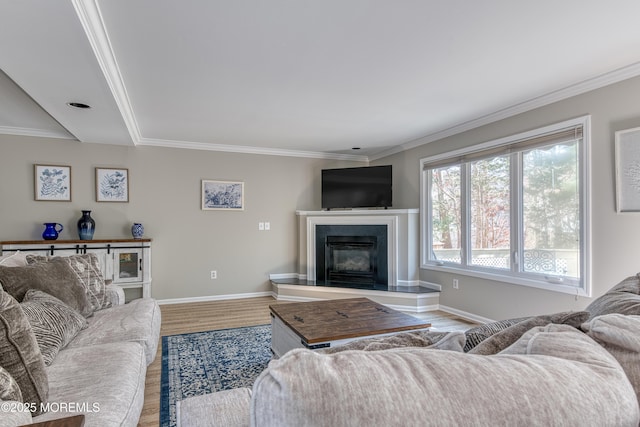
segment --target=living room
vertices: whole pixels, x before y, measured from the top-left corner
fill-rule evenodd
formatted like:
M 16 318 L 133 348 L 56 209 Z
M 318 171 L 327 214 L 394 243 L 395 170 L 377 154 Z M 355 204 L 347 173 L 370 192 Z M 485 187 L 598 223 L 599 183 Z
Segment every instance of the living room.
M 230 151 L 231 139 L 216 146 L 217 137 L 184 145 L 132 143 L 130 139 L 114 143 L 103 143 L 75 135 L 72 125 L 84 121 L 91 124 L 91 114 L 104 107 L 98 105 L 87 111 L 65 112 L 59 118 L 43 109 L 38 122 L 12 121 L 23 110 L 52 101 L 20 87 L 23 78 L 25 87 L 35 78 L 18 73 L 20 60 L 8 56 L 0 62 L 0 90 L 7 119 L 0 122 L 0 177 L 3 182 L 0 209 L 0 240 L 40 240 L 45 221 L 64 225 L 60 239 L 76 239 L 75 225 L 83 210 L 89 210 L 96 223 L 95 239 L 129 238 L 132 223 L 143 223 L 146 237 L 152 239 L 152 275 L 151 296 L 162 304 L 246 299 L 272 296 L 270 275 L 303 274 L 299 269 L 299 225 L 296 211 L 321 211 L 321 173 L 322 169 L 384 165 L 393 165 L 393 209 L 421 208 L 421 159 L 550 125 L 589 114 L 591 204 L 589 208 L 591 252 L 589 267 L 591 288 L 589 296 L 562 293 L 434 269 L 419 268 L 419 281 L 440 284 L 439 309 L 470 319 L 501 319 L 582 309 L 625 277 L 638 273 L 634 241 L 640 237 L 640 223 L 634 213 L 619 213 L 616 208 L 616 168 L 614 140 L 616 132 L 640 127 L 640 59 L 637 55 L 638 33 L 636 37 L 611 49 L 611 61 L 606 56 L 590 57 L 588 63 L 602 63 L 587 77 L 581 73 L 566 78 L 562 87 L 540 85 L 535 95 L 476 112 L 475 116 L 437 128 L 413 139 L 388 141 L 390 147 L 374 149 L 366 156 L 366 140 L 362 141 L 363 150 L 352 150 L 353 144 L 330 150 L 305 151 L 288 148 L 249 147 L 240 140 L 236 152 Z M 34 168 L 36 164 L 70 166 L 72 195 L 69 202 L 47 202 L 34 200 Z M 244 182 L 244 208 L 239 211 L 203 210 L 201 206 L 201 180 Z M 95 172 L 96 167 L 127 169 L 130 178 L 128 203 L 105 203 L 96 201 Z M 13 24 L 8 23 L 0 38 L 14 56 L 16 51 L 9 36 Z M 139 121 L 144 137 L 164 139 L 144 132 L 149 117 L 140 113 Z M 50 85 L 46 63 L 37 74 Z M 605 27 L 618 24 L 597 22 L 588 27 Z M 92 102 L 79 93 L 73 100 Z M 259 229 L 259 223 L 269 222 L 269 230 Z M 8 99 L 21 107 L 11 110 Z M 452 287 L 453 279 L 459 279 L 459 289 Z M 38 43 L 25 41 L 28 50 Z M 77 115 L 63 127 L 68 115 Z M 188 136 L 177 136 L 176 140 L 189 141 Z M 135 89 L 127 88 L 135 102 Z M 69 87 L 69 97 L 79 92 Z M 118 116 L 118 127 L 127 120 Z M 211 271 L 217 271 L 217 279 L 211 279 Z M 2 24 L 11 18 L 5 13 Z M 464 103 L 464 97 L 451 102 Z
M 3 188 L 4 202 L 0 207 L 3 222 L 0 231 L 3 240 L 40 240 L 44 222 L 57 222 L 66 226 L 59 239 L 76 239 L 75 225 L 83 209 L 91 210 L 96 223 L 95 239 L 129 237 L 132 222 L 143 222 L 146 237 L 153 238 L 152 261 L 153 275 L 152 296 L 160 300 L 182 301 L 266 295 L 271 293 L 269 274 L 297 273 L 298 250 L 296 210 L 320 210 L 320 171 L 325 168 L 363 166 L 360 162 L 149 147 L 128 147 L 100 144 L 80 144 L 76 141 L 3 134 L 0 138 L 2 150 L 0 173 L 5 181 L 13 183 Z M 632 94 L 640 92 L 640 77 L 626 80 L 493 123 L 377 160 L 370 164 L 391 164 L 394 168 L 394 208 L 415 208 L 419 206 L 419 160 L 453 145 L 460 146 L 516 133 L 585 114 L 591 114 L 592 186 L 592 295 L 598 296 L 619 279 L 635 273 L 633 236 L 640 231 L 634 214 L 617 214 L 615 204 L 614 132 L 640 126 L 640 110 Z M 493 320 L 531 314 L 583 308 L 591 299 L 467 277 L 462 278 L 459 291 L 451 287 L 451 275 L 421 269 L 420 280 L 443 284 L 439 304 Z M 33 164 L 71 165 L 73 198 L 71 202 L 34 202 L 33 187 Z M 244 181 L 246 208 L 242 212 L 202 211 L 199 200 L 202 178 Z M 130 202 L 121 204 L 95 202 L 93 174 L 95 166 L 115 166 L 129 169 L 130 178 Z M 259 231 L 258 224 L 267 221 L 271 224 L 270 231 Z M 210 280 L 210 270 L 218 271 L 218 279 Z

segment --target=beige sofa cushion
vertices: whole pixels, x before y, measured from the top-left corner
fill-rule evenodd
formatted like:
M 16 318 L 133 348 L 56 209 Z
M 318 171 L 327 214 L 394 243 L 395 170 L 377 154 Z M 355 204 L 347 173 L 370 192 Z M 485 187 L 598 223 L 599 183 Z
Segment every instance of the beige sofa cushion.
M 204 395 L 196 396 L 192 397 L 176 402 L 176 427 L 222 426 L 227 427 L 238 427 L 250 425 L 250 411 L 251 389 L 247 388 L 237 388 Z
M 143 345 L 148 365 L 155 359 L 159 341 L 161 318 L 161 311 L 156 300 L 149 298 L 138 298 L 127 304 L 113 307 L 95 312 L 94 316 L 88 319 L 89 326 L 83 330 L 69 343 L 68 348 L 84 347 L 94 345 L 128 341 L 137 342 Z
M 547 329 L 531 334 L 527 333 L 511 347 L 511 354 L 485 356 L 439 350 L 407 348 L 372 352 L 350 351 L 329 355 L 318 354 L 307 350 L 292 350 L 279 359 L 271 362 L 254 384 L 251 405 L 251 425 L 272 426 L 299 426 L 312 424 L 316 426 L 373 425 L 397 426 L 435 424 L 441 425 L 540 426 L 558 425 L 567 426 L 603 425 L 638 427 L 640 412 L 634 391 L 618 362 L 605 350 L 586 335 L 572 327 L 551 325 Z
M 37 289 L 54 296 L 86 317 L 90 316 L 93 312 L 85 291 L 68 263 L 59 259 L 53 259 L 52 261 L 19 267 L 6 267 L 0 266 L 0 283 L 5 291 L 21 302 L 29 289 Z
M 61 350 L 55 360 L 47 369 L 50 387 L 49 402 L 62 403 L 72 402 L 74 407 L 54 406 L 57 410 L 51 411 L 34 418 L 34 423 L 84 413 L 86 417 L 85 427 L 110 427 L 137 426 L 144 401 L 144 391 L 146 372 L 146 364 L 144 350 L 139 343 L 127 342 L 116 343 Z
M 16 381 L 22 394 L 23 402 L 30 404 L 34 414 L 40 413 L 40 405 L 47 402 L 49 388 L 47 375 L 44 362 L 33 332 L 25 315 L 18 302 L 6 292 L 0 290 L 0 364 Z
M 583 325 L 582 328 L 587 334 L 612 354 L 621 365 L 634 388 L 640 404 L 640 316 L 628 316 L 620 314 L 609 314 L 596 317 Z

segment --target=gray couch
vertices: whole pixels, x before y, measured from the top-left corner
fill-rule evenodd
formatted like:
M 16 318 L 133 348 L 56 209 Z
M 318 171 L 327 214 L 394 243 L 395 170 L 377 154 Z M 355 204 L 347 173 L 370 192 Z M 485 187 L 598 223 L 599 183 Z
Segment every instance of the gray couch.
M 78 285 L 72 277 L 64 277 L 72 271 L 63 267 L 61 275 L 51 274 L 50 265 L 41 267 L 42 260 L 35 260 L 39 265 L 11 265 L 11 271 L 0 262 L 0 325 L 4 325 L 2 340 L 16 344 L 11 348 L 0 352 L 0 426 L 14 426 L 85 413 L 85 426 L 137 426 L 144 401 L 144 391 L 147 366 L 154 360 L 159 340 L 161 317 L 159 306 L 155 300 L 148 298 L 137 299 L 125 304 L 123 291 L 120 287 L 94 281 L 100 276 L 95 270 L 97 258 L 86 255 L 68 258 L 64 262 L 75 262 L 85 280 L 84 288 L 90 308 L 87 317 L 81 316 L 82 309 L 67 310 L 69 306 L 66 301 L 58 315 L 68 316 L 60 324 L 68 325 L 78 322 L 79 327 L 70 332 L 64 331 L 69 342 L 59 343 L 52 356 L 48 351 L 47 332 L 58 328 L 49 325 L 39 334 L 39 322 L 46 322 L 47 309 L 60 304 L 59 294 L 52 299 L 48 293 L 40 291 L 50 285 L 51 278 L 61 276 L 56 286 Z M 39 291 L 27 291 L 22 298 L 11 296 L 21 294 L 16 285 L 26 275 L 30 286 L 35 286 Z M 32 315 L 34 301 L 40 304 Z M 49 275 L 42 280 L 42 270 Z M 26 317 L 28 324 L 20 330 Z M 34 339 L 40 351 L 34 350 Z M 10 351 L 17 352 L 18 356 L 11 356 Z
M 251 388 L 237 389 L 185 399 L 177 404 L 180 426 L 408 426 L 412 425 L 463 426 L 639 426 L 640 420 L 640 276 L 629 277 L 592 303 L 585 312 L 523 318 L 479 327 L 464 333 L 437 334 L 435 344 L 429 335 L 409 340 L 395 338 L 391 349 L 387 340 L 367 340 L 331 354 L 293 349 L 280 359 L 272 361 Z

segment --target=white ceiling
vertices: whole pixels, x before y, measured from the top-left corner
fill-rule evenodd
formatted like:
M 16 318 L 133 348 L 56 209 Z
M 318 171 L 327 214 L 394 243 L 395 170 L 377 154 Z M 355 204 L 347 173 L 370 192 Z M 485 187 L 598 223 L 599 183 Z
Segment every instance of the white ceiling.
M 82 142 L 133 145 L 150 145 L 282 155 L 354 159 L 366 161 L 640 74 L 640 2 L 636 0 L 548 0 L 526 1 L 500 0 L 313 0 L 0 0 L 0 71 L 0 133 L 77 139 Z M 90 103 L 91 110 L 74 110 L 65 104 L 70 101 Z

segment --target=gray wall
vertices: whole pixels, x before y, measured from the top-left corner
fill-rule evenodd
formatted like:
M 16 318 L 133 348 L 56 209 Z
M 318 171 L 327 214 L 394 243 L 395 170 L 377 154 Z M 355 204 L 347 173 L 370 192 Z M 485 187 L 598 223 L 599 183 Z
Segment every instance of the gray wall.
M 153 295 L 160 299 L 199 297 L 268 291 L 268 273 L 291 273 L 297 270 L 297 222 L 295 211 L 320 209 L 320 172 L 322 168 L 361 165 L 347 162 L 147 147 L 127 147 L 87 144 L 71 141 L 0 135 L 0 240 L 39 239 L 45 222 L 61 222 L 67 228 L 60 238 L 76 238 L 75 223 L 82 209 L 90 209 L 97 222 L 96 238 L 130 237 L 130 224 L 135 221 L 144 223 L 147 237 L 153 238 Z M 394 164 L 394 208 L 419 208 L 419 160 L 423 157 L 517 133 L 585 114 L 592 114 L 592 198 L 593 294 L 598 296 L 624 277 L 640 271 L 636 242 L 640 240 L 640 214 L 615 214 L 614 131 L 640 126 L 640 78 L 635 78 L 379 160 L 373 164 Z M 582 309 L 591 299 L 460 276 L 460 290 L 452 290 L 450 274 L 421 270 L 421 280 L 443 284 L 442 305 L 484 317 L 497 319 L 528 314 Z M 72 165 L 73 202 L 37 202 L 33 200 L 33 163 Z M 246 210 L 242 212 L 200 211 L 200 182 L 203 178 L 245 181 Z M 94 169 L 96 165 L 129 168 L 131 182 L 130 203 L 96 203 L 94 193 Z M 271 221 L 271 231 L 258 231 L 258 221 Z M 219 280 L 209 280 L 209 270 L 218 270 Z
M 297 271 L 297 224 L 296 209 L 315 210 L 320 209 L 320 169 L 330 167 L 344 167 L 363 164 L 326 160 L 148 147 L 126 147 L 41 138 L 0 135 L 0 224 L 0 240 L 40 240 L 44 222 L 61 222 L 65 228 L 59 239 L 77 239 L 76 223 L 82 209 L 90 209 L 97 224 L 95 238 L 131 238 L 130 227 L 134 221 L 145 225 L 145 237 L 153 238 L 152 261 L 152 295 L 159 299 L 168 299 L 251 293 L 269 291 L 268 273 L 289 273 Z M 72 169 L 72 202 L 52 202 L 34 201 L 33 163 L 70 165 Z M 200 194 L 201 178 L 245 181 L 245 210 L 241 212 L 205 211 L 200 210 Z M 128 168 L 130 176 L 130 203 L 95 203 L 95 166 Z M 271 231 L 258 231 L 258 222 L 271 222 Z M 218 270 L 218 280 L 210 280 L 210 270 Z
M 640 78 L 634 78 L 463 133 L 437 141 L 376 161 L 371 164 L 394 164 L 394 208 L 420 207 L 419 186 L 420 179 L 419 160 L 424 157 L 514 134 L 591 113 L 592 185 L 592 282 L 593 296 L 597 297 L 623 278 L 640 271 L 637 243 L 640 239 L 640 214 L 616 214 L 615 206 L 614 131 L 640 126 Z M 592 299 L 564 294 L 457 275 L 460 281 L 459 291 L 451 288 L 453 275 L 422 269 L 420 279 L 444 285 L 440 301 L 442 305 L 488 318 L 497 319 L 531 314 L 583 309 Z

